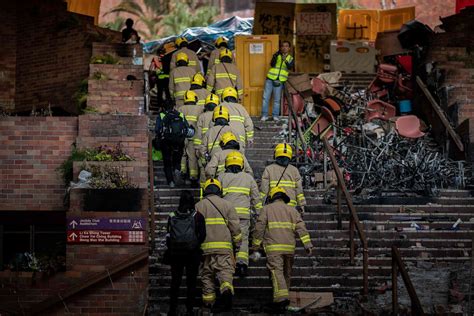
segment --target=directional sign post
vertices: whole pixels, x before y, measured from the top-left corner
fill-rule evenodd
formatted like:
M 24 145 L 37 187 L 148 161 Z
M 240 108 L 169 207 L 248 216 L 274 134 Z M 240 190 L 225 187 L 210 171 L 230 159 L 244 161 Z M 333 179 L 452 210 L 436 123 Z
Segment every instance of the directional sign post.
M 132 231 L 90 230 L 67 230 L 67 239 L 68 243 L 77 243 L 100 244 L 124 244 L 143 243 L 145 242 L 146 234 L 144 231 Z
M 74 243 L 103 244 L 145 243 L 146 233 L 146 219 L 141 217 L 133 218 L 93 218 L 67 217 L 67 243 Z

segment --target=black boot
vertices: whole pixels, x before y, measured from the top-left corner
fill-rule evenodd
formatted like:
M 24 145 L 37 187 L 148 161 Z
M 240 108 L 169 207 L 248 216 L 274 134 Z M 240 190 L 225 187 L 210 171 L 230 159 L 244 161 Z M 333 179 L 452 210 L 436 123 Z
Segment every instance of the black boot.
M 231 291 L 230 290 L 226 290 L 221 294 L 220 301 L 212 310 L 213 313 L 221 313 L 228 312 L 232 311 L 232 303 L 233 295 Z
M 241 263 L 237 263 L 236 268 L 236 275 L 242 278 L 246 277 L 248 274 L 248 269 L 247 265 Z

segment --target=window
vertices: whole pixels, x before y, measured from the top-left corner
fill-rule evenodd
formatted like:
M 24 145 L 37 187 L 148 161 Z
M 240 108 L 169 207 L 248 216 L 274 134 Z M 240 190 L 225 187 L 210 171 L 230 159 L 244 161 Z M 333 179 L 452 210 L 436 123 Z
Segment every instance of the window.
M 66 237 L 66 216 L 65 212 L 0 212 L 0 270 L 9 269 L 23 271 L 35 270 L 51 272 L 52 269 L 56 271 L 65 269 Z

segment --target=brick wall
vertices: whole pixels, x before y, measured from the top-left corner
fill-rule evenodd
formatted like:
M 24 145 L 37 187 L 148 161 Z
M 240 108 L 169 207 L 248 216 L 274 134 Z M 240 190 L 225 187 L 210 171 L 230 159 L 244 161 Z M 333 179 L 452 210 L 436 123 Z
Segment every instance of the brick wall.
M 104 74 L 108 79 L 115 80 L 126 80 L 127 76 L 131 75 L 139 79 L 143 79 L 143 67 L 140 65 L 119 65 L 97 64 L 90 64 L 90 71 L 91 77 L 97 72 Z
M 118 40 L 120 33 L 101 29 L 94 26 L 92 17 L 66 12 L 66 3 L 58 0 L 45 2 L 32 0 L 16 2 L 17 22 L 17 37 L 21 38 L 16 48 L 16 87 L 15 110 L 19 112 L 24 111 L 29 111 L 33 106 L 37 109 L 49 106 L 62 108 L 71 113 L 76 114 L 78 110 L 72 97 L 79 87 L 79 83 L 89 75 L 88 63 L 92 54 L 92 42 L 105 40 L 109 37 Z
M 138 161 L 148 161 L 148 143 L 147 116 L 117 115 L 99 115 L 91 114 L 89 115 L 83 115 L 79 117 L 79 134 L 77 140 L 77 144 L 79 148 L 87 148 L 96 147 L 102 145 L 113 147 L 119 143 L 126 153 Z
M 118 80 L 89 80 L 88 85 L 88 91 L 87 106 L 96 110 L 100 113 L 115 113 L 138 114 L 141 106 L 143 109 L 144 99 L 143 95 L 144 91 L 144 81 L 143 80 L 132 80 L 128 81 Z
M 65 187 L 62 179 L 57 169 L 70 154 L 72 145 L 76 138 L 77 132 L 77 118 L 69 117 L 5 117 L 0 120 L 0 210 L 43 210 L 47 211 L 64 210 L 63 199 L 65 192 Z
M 16 56 L 16 21 L 15 6 L 9 1 L 2 1 L 0 5 L 0 19 L 2 22 L 2 26 L 0 29 L 0 37 L 2 40 L 2 49 L 0 49 L 0 109 L 12 110 L 14 106 L 15 88 Z

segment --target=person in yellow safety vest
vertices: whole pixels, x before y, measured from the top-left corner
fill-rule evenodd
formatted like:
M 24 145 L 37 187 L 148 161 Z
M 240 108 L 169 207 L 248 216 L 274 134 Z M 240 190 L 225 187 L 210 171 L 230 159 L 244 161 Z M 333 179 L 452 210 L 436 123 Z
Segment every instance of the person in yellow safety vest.
M 290 69 L 292 69 L 294 65 L 294 59 L 290 54 L 291 44 L 287 41 L 283 41 L 280 46 L 280 50 L 273 55 L 271 62 L 271 67 L 267 75 L 264 87 L 261 122 L 269 119 L 268 115 L 268 111 L 270 99 L 273 93 L 273 106 L 272 113 L 274 121 L 279 121 L 281 94 L 283 88 L 283 84 L 287 81 Z
M 218 152 L 222 151 L 220 144 L 221 138 L 223 134 L 230 131 L 240 140 L 239 134 L 229 126 L 229 113 L 226 107 L 221 106 L 217 106 L 213 112 L 213 118 L 214 126 L 210 128 L 204 136 L 202 140 L 202 144 L 200 147 L 200 158 L 205 166 L 209 160 L 210 161 L 213 155 Z M 243 143 L 239 141 L 239 144 L 243 151 Z
M 270 204 L 265 205 L 261 211 L 257 220 L 252 236 L 252 248 L 255 252 L 263 245 L 267 258 L 267 267 L 270 271 L 273 287 L 273 307 L 275 313 L 281 313 L 285 311 L 289 304 L 289 292 L 292 266 L 294 261 L 294 255 L 296 247 L 296 235 L 298 235 L 308 256 L 312 254 L 313 247 L 310 236 L 300 215 L 293 206 L 287 205 L 290 199 L 286 193 L 284 188 L 278 186 L 271 189 L 269 196 L 269 200 Z
M 197 123 L 197 128 L 196 133 L 194 139 L 194 143 L 196 150 L 196 156 L 200 157 L 200 149 L 202 145 L 202 140 L 204 136 L 207 132 L 212 121 L 214 108 L 218 105 L 220 101 L 218 96 L 214 94 L 210 94 L 206 99 L 204 107 L 204 112 L 199 115 Z M 202 188 L 206 179 L 204 168 L 207 163 L 201 159 L 198 161 L 200 172 L 200 184 Z
M 238 101 L 237 91 L 232 87 L 226 87 L 223 91 L 222 97 L 223 103 L 222 101 L 221 105 L 226 107 L 229 111 L 230 115 L 230 121 L 229 125 L 237 131 L 240 135 L 244 136 L 239 140 L 250 145 L 253 143 L 254 133 L 254 127 L 253 122 L 247 111 Z
M 207 308 L 211 308 L 214 303 L 216 298 L 215 289 L 215 280 L 218 279 L 222 302 L 222 310 L 213 312 L 223 312 L 232 308 L 232 297 L 234 293 L 233 280 L 233 275 L 235 271 L 235 261 L 234 252 L 237 252 L 241 244 L 242 236 L 240 229 L 238 216 L 233 206 L 228 202 L 222 198 L 222 185 L 217 179 L 210 179 L 206 181 L 203 190 L 203 199 L 195 205 L 195 210 L 204 216 L 206 225 L 206 238 L 201 247 L 203 251 L 203 263 L 201 271 L 202 291 L 202 295 L 203 305 Z
M 186 139 L 185 146 L 185 154 L 182 159 L 181 164 L 181 171 L 182 175 L 188 174 L 191 182 L 192 186 L 197 187 L 199 171 L 198 166 L 198 160 L 196 154 L 194 143 L 194 138 Z M 187 90 L 184 95 L 184 105 L 179 107 L 178 110 L 179 112 L 183 113 L 189 125 L 193 127 L 196 131 L 197 125 L 197 121 L 198 117 L 203 111 L 203 107 L 197 105 L 198 98 L 195 92 L 191 90 Z
M 210 54 L 208 63 L 207 68 L 207 76 L 210 72 L 210 71 L 215 64 L 219 64 L 220 62 L 220 52 L 225 49 L 229 49 L 228 45 L 228 41 L 225 37 L 221 36 L 216 39 L 215 44 L 216 49 L 212 50 Z M 235 58 L 233 58 L 233 63 L 235 63 Z
M 270 190 L 277 186 L 285 188 L 286 194 L 290 197 L 289 205 L 297 208 L 302 213 L 304 213 L 304 206 L 306 205 L 306 201 L 304 195 L 301 176 L 297 168 L 290 164 L 290 161 L 292 157 L 292 149 L 290 145 L 285 143 L 281 143 L 276 146 L 274 154 L 275 163 L 267 166 L 263 173 L 260 188 L 262 202 L 266 199 Z
M 184 53 L 178 53 L 176 59 L 176 63 L 177 67 L 171 70 L 170 76 L 169 87 L 170 93 L 178 106 L 184 104 L 183 100 L 185 92 L 190 89 L 191 85 L 191 81 L 196 72 L 194 68 L 188 66 L 188 56 Z
M 195 92 L 198 98 L 198 100 L 197 104 L 204 107 L 206 98 L 211 94 L 205 87 L 205 79 L 203 75 L 199 72 L 193 76 L 191 83 L 191 90 Z
M 177 58 L 179 53 L 184 53 L 188 56 L 189 62 L 189 66 L 195 69 L 195 72 L 202 72 L 200 62 L 196 52 L 187 48 L 188 44 L 189 44 L 187 39 L 183 37 L 178 37 L 175 41 L 175 45 L 178 49 L 174 52 L 171 58 L 170 66 L 171 72 L 176 66 Z
M 239 70 L 236 65 L 231 63 L 233 59 L 232 52 L 228 49 L 224 49 L 220 51 L 220 63 L 213 66 L 207 77 L 207 89 L 210 91 L 214 91 L 220 98 L 225 87 L 234 87 L 237 91 L 240 98 L 243 94 L 243 87 L 241 75 Z
M 240 145 L 235 135 L 231 132 L 227 132 L 222 135 L 221 139 L 220 144 L 222 151 L 215 153 L 207 164 L 205 170 L 206 178 L 216 178 L 225 171 L 225 164 L 226 158 L 228 154 L 234 151 L 240 151 Z M 250 174 L 253 178 L 253 171 L 246 158 L 243 156 L 244 163 L 243 172 Z
M 257 184 L 252 176 L 243 171 L 244 165 L 244 157 L 239 151 L 233 151 L 227 155 L 225 162 L 225 172 L 221 174 L 218 179 L 221 183 L 223 188 L 223 198 L 227 201 L 231 203 L 234 207 L 240 220 L 240 227 L 242 234 L 242 243 L 236 257 L 237 258 L 236 271 L 237 275 L 243 277 L 247 276 L 247 272 L 249 261 L 249 236 L 251 212 L 251 206 L 257 215 L 258 215 L 262 207 Z

